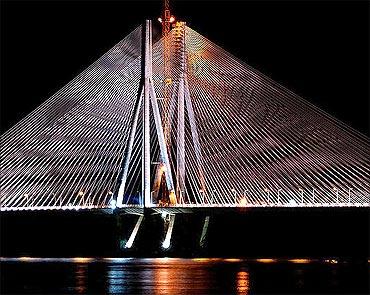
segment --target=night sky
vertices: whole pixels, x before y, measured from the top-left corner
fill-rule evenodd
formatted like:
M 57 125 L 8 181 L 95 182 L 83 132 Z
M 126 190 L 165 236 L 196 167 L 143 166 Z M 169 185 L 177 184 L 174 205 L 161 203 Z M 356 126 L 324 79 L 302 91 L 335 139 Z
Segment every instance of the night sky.
M 369 115 L 368 111 L 369 89 L 369 1 L 242 1 L 235 1 L 172 1 L 173 13 L 177 18 L 186 21 L 189 26 L 260 71 L 361 132 L 369 135 Z M 125 36 L 146 18 L 157 19 L 161 11 L 162 1 L 7 1 L 1 0 L 1 132 L 4 132 L 68 82 Z

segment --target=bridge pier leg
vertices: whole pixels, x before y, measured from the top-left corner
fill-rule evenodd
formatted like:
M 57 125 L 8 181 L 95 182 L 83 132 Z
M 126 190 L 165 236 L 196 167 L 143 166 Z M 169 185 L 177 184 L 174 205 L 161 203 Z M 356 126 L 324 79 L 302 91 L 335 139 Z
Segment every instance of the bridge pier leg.
M 125 248 L 131 248 L 136 237 L 137 233 L 144 218 L 144 215 L 140 215 L 131 234 L 130 237 L 125 246 Z
M 175 217 L 175 215 L 173 214 L 169 214 L 170 218 L 167 229 L 166 235 L 164 240 L 162 244 L 162 247 L 166 249 L 170 247 L 171 238 L 174 225 Z
M 202 231 L 199 243 L 200 247 L 204 247 L 204 246 L 206 242 L 207 233 L 209 224 L 210 216 L 206 216 L 204 222 Z

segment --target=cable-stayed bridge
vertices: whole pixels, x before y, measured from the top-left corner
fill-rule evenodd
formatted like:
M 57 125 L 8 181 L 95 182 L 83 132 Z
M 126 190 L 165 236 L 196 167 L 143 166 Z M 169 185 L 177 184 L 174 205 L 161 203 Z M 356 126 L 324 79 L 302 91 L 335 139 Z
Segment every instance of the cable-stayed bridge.
M 112 209 L 119 208 L 135 210 L 145 208 L 183 210 L 219 207 L 330 207 L 349 206 L 368 207 L 370 203 L 370 143 L 369 139 L 252 68 L 195 31 L 179 22 L 166 38 L 172 49 L 170 53 L 171 70 L 167 77 L 163 68 L 164 60 L 163 38 L 152 33 L 151 25 L 148 20 L 146 25 L 135 30 L 1 137 L 1 211 L 28 210 Z

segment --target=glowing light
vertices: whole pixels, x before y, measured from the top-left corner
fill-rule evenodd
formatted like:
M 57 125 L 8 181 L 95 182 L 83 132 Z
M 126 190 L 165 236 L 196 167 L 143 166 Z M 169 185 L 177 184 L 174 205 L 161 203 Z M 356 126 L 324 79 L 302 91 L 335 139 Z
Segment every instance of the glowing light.
M 256 259 L 256 262 L 263 263 L 274 263 L 278 260 L 270 258 L 269 258 L 263 258 L 259 259 Z
M 193 258 L 192 261 L 199 262 L 208 262 L 212 260 L 208 258 L 207 258 Z
M 240 201 L 240 205 L 242 206 L 246 206 L 247 204 L 247 200 L 244 196 Z
M 337 264 L 338 262 L 338 260 L 334 259 L 326 259 L 325 262 L 328 263 L 333 264 Z
M 33 260 L 35 258 L 29 257 L 23 256 L 25 257 L 19 257 L 18 259 L 19 261 L 28 262 Z
M 175 215 L 170 215 L 170 218 L 166 235 L 165 239 L 162 244 L 162 246 L 164 249 L 168 249 L 170 247 L 170 243 L 173 229 L 174 225 L 175 217 Z
M 172 23 L 176 20 L 175 19 L 172 15 L 169 20 L 170 23 Z
M 128 261 L 132 259 L 133 258 L 124 258 L 118 257 L 120 258 L 114 257 L 104 257 L 103 260 L 112 262 L 116 263 L 120 263 Z
M 92 262 L 93 260 L 93 258 L 83 257 L 74 257 L 76 258 L 72 258 L 73 263 L 74 262 L 81 263 L 85 263 Z
M 293 199 L 292 199 L 289 201 L 289 205 L 292 206 L 296 206 L 297 204 L 295 200 Z
M 84 196 L 84 192 L 83 191 L 79 191 L 78 194 L 78 196 Z
M 117 204 L 116 200 L 112 199 L 110 202 L 110 206 L 113 210 L 114 209 L 118 206 L 116 206 Z
M 201 262 L 213 262 L 222 261 L 222 258 L 193 258 L 192 261 Z
M 288 261 L 293 263 L 300 264 L 306 264 L 311 262 L 311 260 L 309 259 L 289 259 Z
M 162 18 L 159 17 L 158 20 L 161 24 L 162 22 Z
M 162 247 L 165 249 L 168 249 L 170 245 L 170 241 L 171 240 L 167 239 L 162 243 Z
M 143 215 L 140 215 L 131 234 L 130 237 L 125 246 L 125 248 L 131 248 L 133 244 L 138 231 L 144 217 Z
M 169 194 L 170 203 L 172 204 L 176 204 L 176 202 L 175 191 L 173 190 L 171 190 Z

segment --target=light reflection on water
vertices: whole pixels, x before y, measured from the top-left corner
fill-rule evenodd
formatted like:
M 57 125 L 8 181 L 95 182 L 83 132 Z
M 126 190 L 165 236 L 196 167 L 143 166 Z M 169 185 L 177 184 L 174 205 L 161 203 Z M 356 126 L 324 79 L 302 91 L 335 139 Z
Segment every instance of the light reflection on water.
M 245 271 L 239 271 L 237 274 L 237 280 L 236 278 L 237 286 L 237 293 L 240 294 L 249 294 L 249 284 L 250 286 L 249 277 L 249 272 Z
M 115 265 L 111 266 L 110 266 L 107 272 L 108 289 L 108 293 L 111 294 L 119 294 L 124 293 L 125 289 L 126 281 L 127 279 L 125 270 L 122 267 Z
M 82 294 L 86 293 L 86 287 L 87 283 L 86 281 L 88 276 L 87 271 L 87 266 L 86 264 L 82 264 L 78 263 L 80 264 L 76 264 L 75 276 L 76 284 L 76 291 L 78 294 Z
M 342 273 L 353 273 L 357 276 L 356 272 L 346 270 L 348 264 L 340 261 L 304 259 L 300 258 L 283 260 L 271 258 L 265 258 L 245 260 L 240 259 L 202 258 L 187 259 L 167 258 L 139 259 L 135 258 L 41 258 L 21 257 L 19 258 L 0 258 L 2 273 L 2 288 L 0 293 L 21 293 L 26 289 L 27 293 L 40 294 L 179 294 L 238 294 L 299 293 L 306 292 L 333 293 L 337 290 L 346 293 L 347 284 Z M 349 293 L 353 292 L 353 286 L 349 285 Z M 348 277 L 349 281 L 357 282 L 353 278 Z

